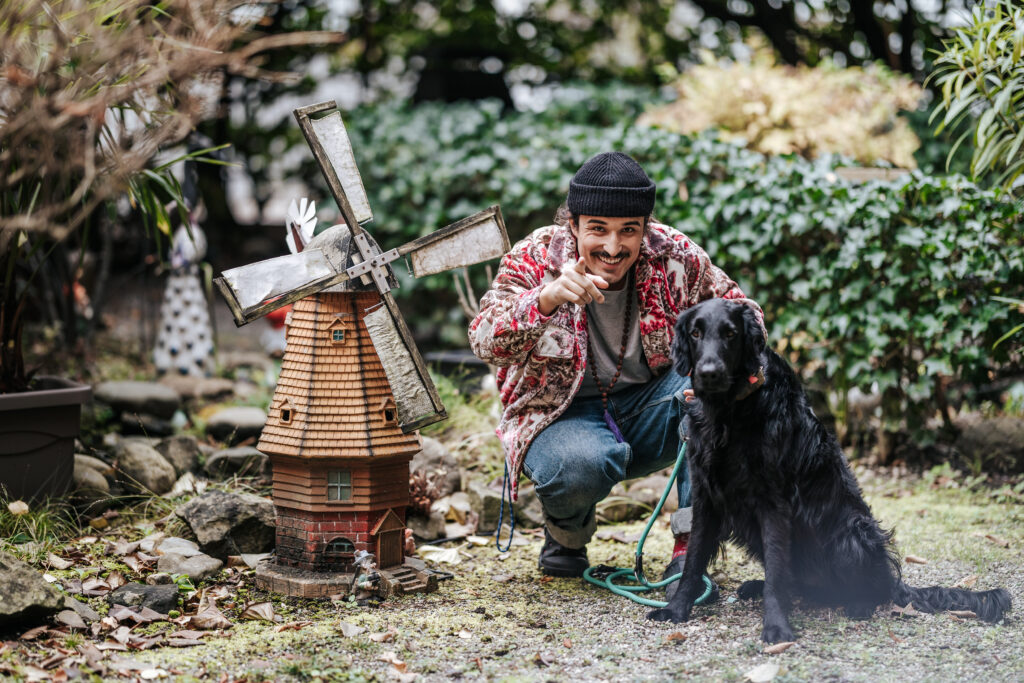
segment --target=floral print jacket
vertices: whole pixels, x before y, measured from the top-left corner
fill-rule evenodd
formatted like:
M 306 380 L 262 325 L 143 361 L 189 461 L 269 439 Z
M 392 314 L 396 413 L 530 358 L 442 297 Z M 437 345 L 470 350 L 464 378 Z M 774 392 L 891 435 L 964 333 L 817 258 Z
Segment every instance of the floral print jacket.
M 487 363 L 498 366 L 497 381 L 504 410 L 496 432 L 504 448 L 512 485 L 512 499 L 517 500 L 518 481 L 528 447 L 534 438 L 566 410 L 582 383 L 587 361 L 587 322 L 584 308 L 574 304 L 562 304 L 549 316 L 542 315 L 537 304 L 542 287 L 559 276 L 563 264 L 577 260 L 577 243 L 568 226 L 553 225 L 538 229 L 519 242 L 504 256 L 491 289 L 481 298 L 480 312 L 468 328 L 473 352 Z M 709 298 L 720 297 L 742 301 L 755 308 L 763 323 L 762 311 L 723 271 L 713 265 L 705 251 L 678 230 L 652 221 L 648 224 L 637 263 L 635 281 L 638 294 L 642 348 L 653 375 L 658 376 L 671 369 L 670 351 L 676 318 L 685 309 Z

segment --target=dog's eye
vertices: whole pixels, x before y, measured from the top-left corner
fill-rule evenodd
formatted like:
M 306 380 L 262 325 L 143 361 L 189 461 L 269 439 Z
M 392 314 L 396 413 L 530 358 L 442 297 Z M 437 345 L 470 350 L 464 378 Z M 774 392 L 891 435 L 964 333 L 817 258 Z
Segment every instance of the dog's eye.
M 698 330 L 694 330 L 691 332 L 691 336 L 695 339 L 699 339 L 700 337 L 700 331 Z
M 727 338 L 731 338 L 735 337 L 735 333 L 736 334 L 734 330 L 727 330 L 724 336 Z

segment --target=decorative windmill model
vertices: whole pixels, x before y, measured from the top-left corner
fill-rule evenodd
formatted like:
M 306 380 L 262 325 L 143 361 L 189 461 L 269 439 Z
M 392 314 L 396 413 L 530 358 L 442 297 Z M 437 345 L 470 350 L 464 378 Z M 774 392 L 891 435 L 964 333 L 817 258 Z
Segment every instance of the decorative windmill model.
M 273 469 L 273 494 L 277 515 L 277 561 L 259 566 L 256 583 L 276 592 L 309 597 L 337 594 L 353 581 L 355 554 L 361 550 L 375 554 L 385 593 L 430 589 L 434 586 L 422 564 L 404 555 L 405 513 L 409 498 L 409 461 L 421 447 L 415 430 L 448 416 L 390 290 L 397 286 L 389 263 L 407 256 L 416 278 L 500 257 L 510 247 L 500 211 L 497 205 L 385 253 L 362 227 L 373 218 L 340 113 L 332 101 L 298 109 L 294 112 L 342 214 L 344 224 L 327 229 L 295 253 L 227 271 L 216 282 L 239 326 L 292 302 L 290 317 L 281 372 L 258 448 L 269 456 Z M 304 221 L 292 222 L 298 244 Z

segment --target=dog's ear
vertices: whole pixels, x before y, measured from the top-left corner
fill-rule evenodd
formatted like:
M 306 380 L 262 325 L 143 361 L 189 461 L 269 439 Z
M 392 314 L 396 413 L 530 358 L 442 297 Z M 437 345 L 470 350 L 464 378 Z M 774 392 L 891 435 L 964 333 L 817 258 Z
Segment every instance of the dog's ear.
M 762 327 L 755 312 L 751 307 L 743 305 L 744 337 L 744 361 L 751 376 L 755 375 L 763 364 L 762 357 L 766 347 L 766 341 Z
M 674 337 L 672 348 L 673 367 L 680 376 L 684 377 L 690 374 L 692 363 L 689 344 L 689 335 L 688 326 L 694 310 L 690 308 L 683 312 L 678 318 L 674 327 Z

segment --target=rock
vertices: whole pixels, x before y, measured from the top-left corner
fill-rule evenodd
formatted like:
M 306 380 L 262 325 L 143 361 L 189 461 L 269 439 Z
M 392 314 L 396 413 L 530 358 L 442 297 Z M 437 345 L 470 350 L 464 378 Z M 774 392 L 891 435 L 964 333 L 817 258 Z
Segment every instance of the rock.
M 266 412 L 259 408 L 244 406 L 237 406 L 223 409 L 211 416 L 207 422 L 206 433 L 218 440 L 236 442 L 260 435 L 267 417 Z
M 251 494 L 229 493 L 213 490 L 196 497 L 176 509 L 175 513 L 189 525 L 203 552 L 225 561 L 229 555 L 269 552 L 275 545 L 275 509 L 271 500 Z
M 99 621 L 102 617 L 99 613 L 87 604 L 76 599 L 70 596 L 66 596 L 64 600 L 64 607 L 73 611 L 88 622 Z
M 126 413 L 121 414 L 120 421 L 120 429 L 123 434 L 137 434 L 160 437 L 168 436 L 174 433 L 175 429 L 172 422 L 146 413 Z
M 0 626 L 14 625 L 25 626 L 41 620 L 58 611 L 63 603 L 63 598 L 57 590 L 45 581 L 40 573 L 10 554 L 0 552 Z
M 190 556 L 173 553 L 167 553 L 159 557 L 157 568 L 159 572 L 165 572 L 172 575 L 177 574 L 187 574 L 194 584 L 207 578 L 214 576 L 224 564 L 222 561 L 201 553 Z
M 145 537 L 138 542 L 138 549 L 148 554 L 154 554 L 158 546 L 164 539 L 168 538 L 167 534 L 163 532 L 157 531 Z
M 84 630 L 88 628 L 87 624 L 79 614 L 72 610 L 67 609 L 61 611 L 56 615 L 55 619 L 59 624 L 67 626 L 70 628 L 75 629 Z
M 128 442 L 123 444 L 118 453 L 118 477 L 127 487 L 159 495 L 167 492 L 172 488 L 177 478 L 174 467 L 155 449 L 144 444 L 133 442 Z
M 83 459 L 95 460 L 97 459 L 76 454 L 73 475 L 73 500 L 76 507 L 83 508 L 93 513 L 101 511 L 111 505 L 110 485 L 107 479 L 101 471 L 87 464 L 82 463 Z
M 545 523 L 542 505 L 532 483 L 524 483 L 519 489 L 519 495 L 515 505 L 515 519 L 516 527 L 529 528 L 541 528 Z
M 264 353 L 256 352 L 234 351 L 222 351 L 218 353 L 218 365 L 228 371 L 235 370 L 239 368 L 256 368 L 262 370 L 272 369 L 272 364 L 269 358 Z
M 421 437 L 423 446 L 422 450 L 414 456 L 410 464 L 410 473 L 424 472 L 428 475 L 444 472 L 444 479 L 438 482 L 438 498 L 461 490 L 461 476 L 457 461 L 439 441 L 430 437 Z
M 178 408 L 180 400 L 176 391 L 164 385 L 153 382 L 125 381 L 103 382 L 95 388 L 94 393 L 96 399 L 111 406 L 114 410 L 122 412 L 148 414 L 168 421 Z
M 636 501 L 629 497 L 623 484 L 619 483 L 614 486 L 606 499 L 598 505 L 598 516 L 610 522 L 619 522 L 641 518 L 648 510 Z
M 167 537 L 156 544 L 155 548 L 156 554 L 176 554 L 185 557 L 190 557 L 203 554 L 195 542 L 179 537 Z
M 405 526 L 414 532 L 412 533 L 418 538 L 422 540 L 434 540 L 443 537 L 445 533 L 445 519 L 443 514 L 438 511 L 431 511 L 429 518 L 418 513 L 408 513 Z
M 214 399 L 233 395 L 234 381 L 224 378 L 209 378 L 186 375 L 174 375 L 168 374 L 160 379 L 160 383 L 170 387 L 176 391 L 182 400 L 197 399 Z
M 175 584 L 161 585 L 146 585 L 134 582 L 123 585 L 110 593 L 106 597 L 107 602 L 112 605 L 118 604 L 130 607 L 140 605 L 151 609 L 162 614 L 167 614 L 170 610 L 178 608 L 178 588 Z
M 114 469 L 112 465 L 98 458 L 86 454 L 76 453 L 74 457 L 75 466 L 76 470 L 80 468 L 88 468 L 93 469 L 104 475 L 114 475 Z
M 174 583 L 173 577 L 168 573 L 161 572 L 157 572 L 147 576 L 144 582 L 148 585 L 166 585 Z
M 502 494 L 500 490 L 495 490 L 489 487 L 481 481 L 475 481 L 470 483 L 466 490 L 472 510 L 478 514 L 478 524 L 477 529 L 478 533 L 491 533 L 497 529 Z
M 156 447 L 156 449 L 174 468 L 178 477 L 197 468 L 199 460 L 200 451 L 198 441 L 194 436 L 186 435 L 179 435 L 162 440 Z
M 1019 473 L 1024 471 L 1024 418 L 1008 416 L 999 416 L 989 419 L 979 418 L 957 420 L 956 425 L 962 429 L 955 443 L 955 447 L 966 459 L 966 464 L 972 468 L 979 465 L 980 471 L 1004 473 Z
M 644 478 L 628 483 L 628 496 L 639 504 L 647 506 L 648 514 L 655 508 L 668 484 L 669 477 L 661 474 L 653 474 Z M 673 485 L 673 491 L 669 496 L 664 505 L 662 511 L 675 511 L 678 507 L 678 499 Z
M 270 475 L 270 464 L 268 456 L 250 446 L 239 447 L 226 449 L 216 452 L 207 459 L 204 469 L 210 477 L 223 479 L 234 475 L 245 476 Z

